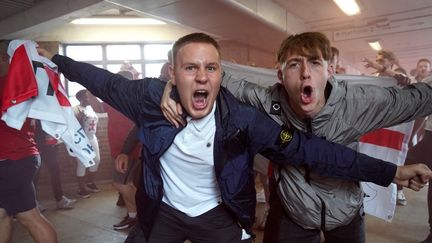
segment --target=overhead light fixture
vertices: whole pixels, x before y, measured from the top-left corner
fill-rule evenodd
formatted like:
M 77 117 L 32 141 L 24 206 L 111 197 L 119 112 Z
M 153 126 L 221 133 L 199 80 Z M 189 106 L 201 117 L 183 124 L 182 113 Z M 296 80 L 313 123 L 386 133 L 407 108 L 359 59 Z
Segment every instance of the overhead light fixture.
M 164 22 L 156 19 L 150 18 L 142 18 L 126 17 L 128 18 L 123 17 L 119 18 L 113 17 L 95 17 L 93 18 L 82 18 L 74 20 L 71 22 L 72 24 L 83 25 L 162 25 L 167 24 Z
M 382 49 L 382 47 L 379 41 L 378 40 L 376 41 L 372 41 L 368 42 L 368 43 L 373 50 L 377 51 L 381 51 Z
M 357 0 L 333 0 L 337 5 L 346 15 L 351 16 L 360 13 L 360 8 L 356 1 Z

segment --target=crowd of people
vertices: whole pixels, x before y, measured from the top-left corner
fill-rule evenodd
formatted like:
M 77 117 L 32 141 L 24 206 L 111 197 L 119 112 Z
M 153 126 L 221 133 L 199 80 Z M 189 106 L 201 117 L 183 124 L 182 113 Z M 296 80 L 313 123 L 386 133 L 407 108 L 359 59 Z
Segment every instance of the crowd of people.
M 264 166 L 263 175 L 268 170 L 269 208 L 264 227 L 264 242 L 322 242 L 365 242 L 365 226 L 363 208 L 363 193 L 358 181 L 365 181 L 388 187 L 391 182 L 418 191 L 432 178 L 432 171 L 424 163 L 430 165 L 427 157 L 415 157 L 410 165 L 397 165 L 356 152 L 356 145 L 362 135 L 374 130 L 417 120 L 421 123 L 432 111 L 432 88 L 430 84 L 430 60 L 420 59 L 414 76 L 410 76 L 397 63 L 396 57 L 389 51 L 378 52 L 375 62 L 364 58 L 365 65 L 376 70 L 377 76 L 387 75 L 396 79 L 400 86 L 386 87 L 357 84 L 335 78 L 334 74 L 346 72 L 338 62 L 339 53 L 324 34 L 315 31 L 290 36 L 283 41 L 277 54 L 277 76 L 281 82 L 271 87 L 263 87 L 223 71 L 221 67 L 221 54 L 218 42 L 207 34 L 193 33 L 179 38 L 173 45 L 168 64 L 162 69 L 169 72 L 158 78 L 137 79 L 129 70 L 122 70 L 117 74 L 38 48 L 39 54 L 51 60 L 68 80 L 79 83 L 86 88 L 75 95 L 80 104 L 72 109 L 96 155 L 93 165 L 88 168 L 77 161 L 78 197 L 89 198 L 91 192 L 99 192 L 95 179 L 100 163 L 99 145 L 96 135 L 98 117 L 90 104 L 90 97 L 94 95 L 103 101 L 103 110 L 108 113 L 108 133 L 113 133 L 120 122 L 125 130 L 122 136 L 108 135 L 115 167 L 113 183 L 126 207 L 126 216 L 112 227 L 117 230 L 132 227 L 126 242 L 240 242 L 252 242 L 256 201 L 253 157 L 258 153 L 266 158 L 254 162 Z M 12 217 L 16 218 L 30 233 L 36 242 L 57 242 L 55 228 L 37 209 L 34 185 L 41 158 L 49 167 L 57 209 L 71 209 L 76 201 L 63 195 L 57 160 L 44 157 L 45 151 L 57 145 L 57 140 L 44 134 L 35 137 L 35 131 L 42 130 L 35 119 L 28 118 L 23 128 L 18 131 L 0 120 L 0 136 L 12 142 L 0 145 L 0 242 L 10 242 L 12 235 Z M 2 110 L 9 97 L 4 95 L 3 83 L 10 79 L 5 41 L 0 47 L 0 86 Z M 423 148 L 432 137 L 429 133 L 430 125 L 426 121 L 426 131 L 413 150 Z M 428 201 L 432 200 L 432 193 L 429 189 Z M 431 242 L 432 234 L 424 242 Z

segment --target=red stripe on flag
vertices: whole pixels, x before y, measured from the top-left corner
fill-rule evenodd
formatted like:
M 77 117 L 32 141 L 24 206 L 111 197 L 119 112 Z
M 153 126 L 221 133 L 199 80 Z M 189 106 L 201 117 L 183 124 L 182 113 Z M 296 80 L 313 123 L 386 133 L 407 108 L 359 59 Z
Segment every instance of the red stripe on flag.
M 24 45 L 20 45 L 15 51 L 12 57 L 7 76 L 6 81 L 3 85 L 3 93 L 0 104 L 2 104 L 1 111 L 5 111 L 9 108 L 13 106 L 29 99 L 38 95 L 38 90 L 37 83 L 34 72 L 33 67 L 29 59 Z
M 401 150 L 402 148 L 403 142 L 405 135 L 405 134 L 398 131 L 391 130 L 387 129 L 380 129 L 375 131 L 368 133 L 364 135 L 360 138 L 360 142 L 367 143 L 379 146 L 393 148 L 391 149 Z

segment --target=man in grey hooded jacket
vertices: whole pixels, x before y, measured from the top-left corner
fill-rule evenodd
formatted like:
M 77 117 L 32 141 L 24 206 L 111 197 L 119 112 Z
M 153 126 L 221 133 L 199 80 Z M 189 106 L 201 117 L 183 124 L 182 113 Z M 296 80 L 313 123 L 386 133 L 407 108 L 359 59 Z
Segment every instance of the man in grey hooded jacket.
M 315 32 L 308 32 L 291 36 L 284 40 L 278 52 L 278 77 L 281 82 L 266 88 L 226 74 L 223 83 L 237 98 L 264 111 L 277 122 L 323 137 L 330 141 L 356 148 L 359 136 L 376 129 L 386 127 L 409 121 L 432 113 L 432 87 L 422 83 L 411 85 L 404 88 L 394 87 L 385 88 L 371 85 L 352 84 L 343 80 L 336 80 L 333 76 L 334 68 L 330 62 L 331 52 L 330 42 L 323 34 Z M 324 233 L 326 243 L 339 242 L 365 242 L 365 231 L 362 207 L 363 203 L 363 192 L 358 182 L 319 177 L 303 166 L 286 166 L 282 168 L 274 167 L 276 181 L 270 202 L 270 210 L 263 242 L 303 242 L 308 243 L 321 241 L 320 230 Z M 180 110 L 165 98 L 162 108 L 167 117 L 175 124 L 184 123 L 174 112 Z

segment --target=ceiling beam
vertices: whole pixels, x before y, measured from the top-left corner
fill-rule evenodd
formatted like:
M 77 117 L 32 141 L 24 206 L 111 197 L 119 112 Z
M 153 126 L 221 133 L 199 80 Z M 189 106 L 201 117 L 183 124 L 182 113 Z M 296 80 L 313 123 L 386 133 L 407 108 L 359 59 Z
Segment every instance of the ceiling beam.
M 53 28 L 61 26 L 76 18 L 92 15 L 105 9 L 112 8 L 113 5 L 103 0 L 46 0 L 38 3 L 31 8 L 0 21 L 0 38 L 5 39 L 15 39 L 34 34 L 38 32 L 47 31 Z

